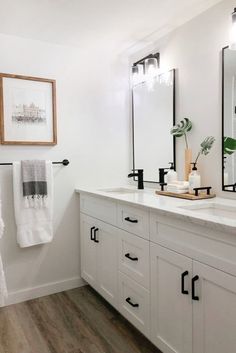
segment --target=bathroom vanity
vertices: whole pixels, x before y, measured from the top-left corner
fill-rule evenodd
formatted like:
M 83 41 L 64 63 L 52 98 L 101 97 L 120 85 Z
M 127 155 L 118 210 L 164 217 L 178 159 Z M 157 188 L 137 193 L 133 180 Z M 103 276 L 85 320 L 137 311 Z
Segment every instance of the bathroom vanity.
M 80 189 L 75 190 L 80 194 L 80 205 L 82 277 L 129 321 L 147 337 L 164 353 L 234 353 L 236 348 L 236 214 L 235 201 L 226 200 L 217 198 L 212 200 L 194 202 L 154 195 L 154 190 L 139 191 L 131 187 L 98 190 Z

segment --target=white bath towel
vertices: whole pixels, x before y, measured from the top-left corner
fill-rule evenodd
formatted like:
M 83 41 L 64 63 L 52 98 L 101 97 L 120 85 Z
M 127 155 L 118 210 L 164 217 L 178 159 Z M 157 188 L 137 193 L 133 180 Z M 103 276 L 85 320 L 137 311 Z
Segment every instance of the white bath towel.
M 1 255 L 0 253 L 0 307 L 4 306 L 5 302 L 5 298 L 6 299 L 8 294 L 7 289 L 5 277 L 2 260 Z M 0 204 L 0 238 L 2 237 L 4 229 L 4 224 L 2 219 L 1 208 L 1 202 Z
M 46 165 L 46 173 L 48 188 L 47 203 L 47 207 L 37 208 L 25 208 L 25 205 L 23 196 L 22 179 L 21 166 L 20 162 L 13 162 L 13 183 L 14 199 L 15 217 L 17 228 L 17 241 L 20 247 L 29 247 L 35 245 L 46 243 L 52 241 L 53 235 L 53 223 L 52 225 L 53 217 L 53 177 L 52 162 L 47 160 Z

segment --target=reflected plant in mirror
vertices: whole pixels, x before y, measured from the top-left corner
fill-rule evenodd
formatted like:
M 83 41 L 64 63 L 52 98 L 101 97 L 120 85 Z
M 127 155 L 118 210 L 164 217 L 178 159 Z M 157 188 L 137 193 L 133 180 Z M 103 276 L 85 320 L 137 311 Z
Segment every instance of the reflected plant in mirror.
M 185 181 L 188 181 L 190 170 L 191 172 L 191 166 L 192 152 L 190 148 L 189 147 L 187 135 L 187 133 L 191 131 L 193 125 L 190 119 L 186 118 L 184 118 L 184 119 L 180 121 L 180 123 L 174 126 L 173 127 L 170 132 L 171 132 L 172 135 L 176 137 L 182 137 L 184 136 L 186 148 L 185 149 L 185 164 L 184 177 Z
M 225 185 L 229 185 L 229 174 L 227 170 L 228 164 L 227 166 L 227 162 L 231 163 L 230 158 L 231 158 L 230 156 L 234 154 L 236 150 L 236 139 L 229 137 L 224 137 L 224 167 L 223 165 L 224 173 L 224 181 Z M 233 158 L 235 157 L 233 156 L 232 156 Z
M 225 47 L 222 51 L 222 190 L 230 192 L 236 192 L 236 123 L 236 51 L 228 48 L 230 47 Z

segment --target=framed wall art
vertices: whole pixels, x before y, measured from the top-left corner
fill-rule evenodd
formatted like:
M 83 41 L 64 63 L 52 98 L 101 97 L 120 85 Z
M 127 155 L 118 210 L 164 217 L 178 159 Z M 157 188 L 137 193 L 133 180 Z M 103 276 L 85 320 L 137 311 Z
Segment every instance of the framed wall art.
M 0 113 L 1 135 L 1 144 L 12 145 L 53 145 L 57 144 L 56 111 L 56 80 L 40 78 L 0 73 Z

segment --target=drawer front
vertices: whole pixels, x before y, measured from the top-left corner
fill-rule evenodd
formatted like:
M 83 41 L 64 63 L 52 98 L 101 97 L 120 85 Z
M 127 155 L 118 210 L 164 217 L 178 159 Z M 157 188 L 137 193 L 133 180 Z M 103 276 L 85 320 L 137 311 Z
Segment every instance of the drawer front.
M 83 213 L 96 218 L 100 220 L 104 221 L 113 225 L 116 225 L 116 219 L 117 213 L 116 206 L 116 202 L 97 197 L 95 197 L 85 194 L 82 193 L 80 196 L 80 211 Z
M 126 319 L 128 320 L 145 335 L 149 338 L 150 324 L 150 301 L 149 296 L 150 296 L 149 292 L 143 287 L 138 284 L 127 276 L 120 272 L 119 273 L 119 310 Z
M 118 214 L 117 219 L 118 226 L 122 229 L 123 229 L 131 233 L 137 234 L 138 235 L 143 238 L 148 239 L 149 239 L 149 214 L 148 210 L 146 210 L 139 208 L 134 207 L 127 205 L 122 204 L 118 204 L 117 211 Z
M 120 230 L 119 233 L 119 245 L 118 249 L 119 253 L 118 255 L 119 263 L 119 270 L 133 279 L 144 287 L 149 288 L 149 241 L 146 240 L 134 235 L 124 231 Z
M 230 274 L 236 277 L 236 248 L 235 235 L 227 234 L 218 231 L 213 228 L 208 230 L 205 226 L 197 225 L 193 223 L 161 215 L 151 211 L 150 216 L 150 240 L 155 243 L 203 263 L 210 266 Z

